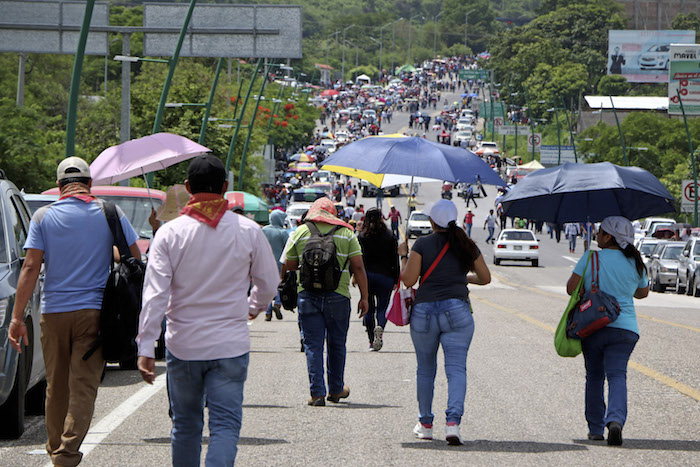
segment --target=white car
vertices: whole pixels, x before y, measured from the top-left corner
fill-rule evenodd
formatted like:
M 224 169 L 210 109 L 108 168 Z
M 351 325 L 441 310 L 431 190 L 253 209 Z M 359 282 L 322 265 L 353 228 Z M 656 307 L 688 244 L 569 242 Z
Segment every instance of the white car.
M 417 237 L 423 235 L 427 235 L 432 233 L 432 226 L 430 222 L 429 218 L 427 214 L 421 211 L 413 211 L 409 217 L 407 229 L 409 239 L 413 234 Z
M 289 206 L 286 211 L 286 216 L 284 224 L 286 228 L 294 229 L 299 225 L 299 221 L 302 215 L 308 212 L 312 203 L 294 203 Z
M 334 140 L 330 139 L 323 139 L 321 142 L 321 146 L 326 149 L 327 153 L 331 154 L 335 152 L 337 148 L 336 142 Z
M 474 128 L 472 125 L 472 118 L 470 117 L 463 117 L 458 120 L 456 126 L 456 128 L 459 132 L 459 130 L 472 129 L 472 132 Z
M 472 119 L 474 115 L 473 116 L 473 111 L 469 109 L 463 109 L 460 114 L 460 118 L 468 118 Z
M 349 140 L 349 136 L 348 132 L 342 130 L 335 132 L 335 140 L 339 143 L 345 143 Z
M 539 263 L 539 246 L 538 241 L 532 231 L 524 229 L 503 229 L 500 233 L 494 245 L 493 250 L 494 257 L 493 261 L 495 265 L 499 265 L 502 260 L 523 261 L 530 261 L 533 267 L 537 267 Z

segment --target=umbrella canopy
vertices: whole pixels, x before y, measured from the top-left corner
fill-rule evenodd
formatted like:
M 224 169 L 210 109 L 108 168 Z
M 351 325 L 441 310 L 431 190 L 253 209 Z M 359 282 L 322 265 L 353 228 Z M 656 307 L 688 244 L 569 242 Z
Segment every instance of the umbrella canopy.
M 407 64 L 401 67 L 396 70 L 397 73 L 406 72 L 414 73 L 417 72 L 417 69 L 413 66 L 409 64 Z
M 537 170 L 544 169 L 544 166 L 538 161 L 535 160 L 528 163 L 518 166 L 518 169 Z
M 295 172 L 314 172 L 318 170 L 318 169 L 315 164 L 307 163 L 300 162 L 290 169 L 290 171 Z
M 168 189 L 166 195 L 166 201 L 157 208 L 156 213 L 156 218 L 161 221 L 166 222 L 170 221 L 178 217 L 180 213 L 190 199 L 190 194 L 186 189 L 184 185 L 176 184 Z
M 94 185 L 110 185 L 129 178 L 143 175 L 143 174 L 163 169 L 175 164 L 195 157 L 210 152 L 211 150 L 182 136 L 168 133 L 157 133 L 107 148 L 89 165 Z
M 290 157 L 291 160 L 299 162 L 313 162 L 315 161 L 315 157 L 305 154 L 301 153 L 297 153 Z
M 667 228 L 660 228 L 653 232 L 651 236 L 655 238 L 662 239 L 667 239 L 672 238 L 675 234 L 674 230 Z
M 505 213 L 508 217 L 518 217 L 534 220 L 539 220 L 561 224 L 569 222 L 600 221 L 606 217 L 615 215 L 625 217 L 632 220 L 654 215 L 675 211 L 675 200 L 658 179 L 646 170 L 636 167 L 622 167 L 606 162 L 593 164 L 577 164 L 567 163 L 557 167 L 535 171 L 524 178 L 502 199 Z
M 484 162 L 476 155 L 461 148 L 441 144 L 417 137 L 405 137 L 398 135 L 365 137 L 341 148 L 323 162 L 322 167 L 327 170 L 366 180 L 377 186 L 382 186 L 385 175 L 404 175 L 457 183 L 476 183 L 479 178 L 483 184 L 506 186 L 503 180 Z
M 323 97 L 326 97 L 335 96 L 339 95 L 339 92 L 337 90 L 333 89 L 326 89 L 328 90 L 324 90 L 320 95 Z
M 250 193 L 239 191 L 226 191 L 224 197 L 229 201 L 229 209 L 233 209 L 235 207 L 241 207 L 243 210 L 246 216 L 261 224 L 269 224 L 269 207 L 267 203 L 258 197 Z

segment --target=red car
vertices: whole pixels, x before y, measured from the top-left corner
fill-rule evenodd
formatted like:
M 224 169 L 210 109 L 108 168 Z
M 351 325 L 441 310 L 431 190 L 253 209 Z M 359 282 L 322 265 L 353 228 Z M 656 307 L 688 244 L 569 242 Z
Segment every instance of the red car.
M 118 186 L 92 186 L 91 193 L 101 199 L 111 201 L 120 207 L 130 222 L 139 237 L 137 241 L 140 250 L 144 255 L 147 250 L 152 236 L 152 229 L 148 221 L 152 208 L 156 209 L 166 201 L 166 193 L 162 191 L 154 189 L 150 189 L 150 198 L 149 195 L 149 190 L 145 188 Z M 59 195 L 59 188 L 55 187 L 42 193 L 42 194 Z

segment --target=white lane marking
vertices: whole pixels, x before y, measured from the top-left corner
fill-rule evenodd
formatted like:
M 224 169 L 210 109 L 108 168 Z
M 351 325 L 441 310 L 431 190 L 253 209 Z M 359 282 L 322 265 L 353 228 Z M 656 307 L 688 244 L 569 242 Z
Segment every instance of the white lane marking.
M 578 264 L 579 258 L 575 258 L 568 256 L 561 256 L 565 259 Z
M 152 385 L 146 385 L 135 393 L 102 419 L 90 429 L 81 446 L 81 451 L 83 454 L 83 459 L 108 436 L 115 430 L 131 415 L 166 385 L 166 374 L 164 373 L 157 377 Z M 44 467 L 53 467 L 53 463 L 49 462 Z

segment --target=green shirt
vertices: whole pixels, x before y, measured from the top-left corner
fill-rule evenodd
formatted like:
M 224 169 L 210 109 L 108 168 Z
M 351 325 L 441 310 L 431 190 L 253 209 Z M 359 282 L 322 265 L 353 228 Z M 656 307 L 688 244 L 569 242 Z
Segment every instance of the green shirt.
M 343 269 L 338 287 L 335 292 L 344 296 L 350 298 L 349 288 L 350 280 L 350 270 L 349 258 L 362 255 L 362 250 L 356 235 L 353 231 L 344 227 L 340 227 L 333 235 L 337 255 L 340 265 Z M 301 262 L 301 257 L 307 242 L 311 235 L 309 228 L 303 224 L 292 233 L 286 255 L 287 260 L 289 260 Z M 315 224 L 322 235 L 326 233 L 336 226 L 319 222 Z M 304 290 L 300 283 L 299 291 Z

